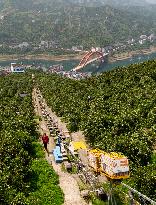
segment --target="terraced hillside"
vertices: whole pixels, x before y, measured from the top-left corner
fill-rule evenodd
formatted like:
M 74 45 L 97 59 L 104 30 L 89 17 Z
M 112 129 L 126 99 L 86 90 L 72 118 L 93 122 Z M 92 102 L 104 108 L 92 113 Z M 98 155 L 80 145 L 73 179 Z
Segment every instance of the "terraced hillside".
M 128 67 L 119 68 L 112 71 L 104 73 L 97 77 L 92 77 L 88 79 L 77 81 L 55 75 L 38 74 L 38 83 L 42 92 L 48 103 L 56 113 L 57 115 L 62 117 L 68 124 L 68 128 L 72 131 L 83 130 L 86 138 L 92 147 L 97 147 L 106 151 L 115 151 L 124 153 L 130 160 L 131 166 L 131 179 L 127 182 L 144 194 L 155 200 L 156 168 L 156 157 L 155 153 L 156 141 L 156 91 L 155 86 L 156 88 L 156 61 L 150 61 L 140 64 L 132 65 Z

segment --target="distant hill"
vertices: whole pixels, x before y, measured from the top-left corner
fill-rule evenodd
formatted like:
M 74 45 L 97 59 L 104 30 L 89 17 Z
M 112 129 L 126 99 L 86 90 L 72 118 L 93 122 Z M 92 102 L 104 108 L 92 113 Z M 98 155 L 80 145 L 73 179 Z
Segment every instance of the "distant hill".
M 147 4 L 146 0 L 128 0 L 130 1 L 126 0 L 99 0 L 102 2 L 100 3 L 107 4 L 115 6 L 121 6 L 119 7 L 126 6 L 137 6 L 135 5 L 139 6 L 142 6 L 146 4 Z
M 105 46 L 112 43 L 124 41 L 133 37 L 137 37 L 142 34 L 148 34 L 156 32 L 155 19 L 151 20 L 150 15 L 143 17 L 141 10 L 139 15 L 130 9 L 124 10 L 125 9 L 114 8 L 111 6 L 89 6 L 87 7 L 83 5 L 83 0 L 56 0 L 27 0 L 23 1 L 19 0 L 0 0 L 0 43 L 19 43 L 24 41 L 31 42 L 38 44 L 41 40 L 45 40 L 57 42 L 60 47 L 70 47 L 74 45 L 82 45 L 87 48 L 91 46 Z M 103 2 L 107 3 L 107 0 L 99 0 L 91 2 L 93 3 Z M 109 2 L 121 2 L 126 0 L 112 0 Z M 143 0 L 139 2 L 144 3 L 146 1 Z M 91 0 L 86 0 L 90 4 Z M 130 2 L 138 2 L 138 1 L 134 0 Z
M 71 0 L 71 2 L 84 4 L 88 5 L 86 4 L 93 5 L 101 5 L 99 4 L 106 5 L 111 5 L 120 7 L 125 6 L 144 6 L 152 2 L 153 1 L 155 0 L 128 0 L 130 1 L 126 0 Z
M 8 8 L 13 8 L 22 10 L 23 9 L 27 10 L 38 9 L 40 8 L 41 10 L 44 8 L 49 7 L 47 8 L 66 6 L 76 5 L 91 6 L 112 5 L 111 6 L 115 7 L 132 6 L 146 6 L 152 3 L 156 3 L 155 0 L 129 0 L 131 1 L 123 0 L 56 0 L 58 1 L 54 0 L 23 0 L 25 1 L 19 0 L 0 0 L 0 10 Z

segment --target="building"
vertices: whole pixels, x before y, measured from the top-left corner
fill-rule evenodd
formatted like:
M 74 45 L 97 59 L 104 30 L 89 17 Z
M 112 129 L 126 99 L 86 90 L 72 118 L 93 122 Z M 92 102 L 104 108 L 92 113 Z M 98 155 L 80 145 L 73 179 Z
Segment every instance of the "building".
M 140 39 L 145 40 L 147 39 L 147 35 L 142 35 L 141 34 Z
M 24 73 L 25 71 L 25 67 L 23 65 L 15 63 L 11 63 L 11 72 L 14 73 Z
M 113 51 L 113 47 L 111 46 L 107 46 L 105 47 L 104 48 L 106 53 L 111 53 Z
M 83 46 L 72 46 L 72 48 L 70 48 L 74 51 L 79 52 L 83 51 Z
M 152 34 L 147 38 L 151 41 L 149 42 L 154 42 L 152 41 L 156 40 L 156 36 L 153 34 Z
M 101 48 L 99 47 L 94 48 L 97 50 L 95 51 L 101 52 Z
M 141 39 L 143 40 L 139 40 L 139 44 L 141 44 L 141 45 L 145 43 L 146 41 L 146 39 Z
M 48 48 L 48 44 L 49 46 L 48 41 L 41 41 L 40 45 L 39 43 L 39 48 L 43 49 Z
M 133 38 L 127 41 L 128 44 L 133 44 L 135 41 Z
M 30 47 L 29 46 L 29 43 L 28 42 L 24 42 L 20 44 L 17 46 L 21 49 Z

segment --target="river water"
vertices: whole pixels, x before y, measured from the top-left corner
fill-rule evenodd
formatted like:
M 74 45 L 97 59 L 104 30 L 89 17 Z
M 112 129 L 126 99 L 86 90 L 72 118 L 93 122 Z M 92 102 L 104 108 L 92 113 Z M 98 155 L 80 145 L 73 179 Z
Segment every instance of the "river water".
M 87 66 L 83 71 L 86 72 L 99 73 L 107 71 L 112 70 L 117 67 L 125 66 L 136 63 L 144 62 L 144 61 L 156 59 L 156 53 L 151 53 L 153 54 L 135 56 L 135 57 L 129 59 L 118 61 L 111 63 L 105 63 L 99 66 L 99 64 L 98 63 L 94 63 Z M 51 66 L 51 65 L 55 65 L 60 64 L 64 66 L 64 70 L 70 70 L 77 66 L 79 63 L 79 61 L 77 60 L 56 61 L 36 60 L 21 60 L 19 61 L 4 61 L 0 62 L 0 66 L 11 66 L 9 65 L 13 62 L 22 63 L 27 65 L 31 65 L 33 64 L 36 66 L 41 66 L 47 68 Z

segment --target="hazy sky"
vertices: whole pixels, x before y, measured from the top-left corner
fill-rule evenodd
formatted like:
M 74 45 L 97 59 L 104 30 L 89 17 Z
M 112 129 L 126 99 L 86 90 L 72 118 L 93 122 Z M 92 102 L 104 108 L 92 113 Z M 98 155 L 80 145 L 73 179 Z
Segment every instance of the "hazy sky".
M 156 4 L 156 0 L 146 0 L 147 2 L 154 3 Z

